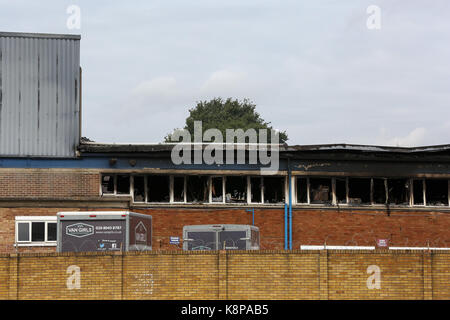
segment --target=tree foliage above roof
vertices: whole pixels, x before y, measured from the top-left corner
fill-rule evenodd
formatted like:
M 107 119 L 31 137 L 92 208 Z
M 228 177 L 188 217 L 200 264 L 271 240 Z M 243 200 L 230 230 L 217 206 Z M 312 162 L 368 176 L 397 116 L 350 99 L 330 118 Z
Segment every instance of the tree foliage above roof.
M 194 121 L 202 121 L 202 131 L 215 128 L 222 132 L 223 137 L 226 137 L 226 129 L 242 129 L 245 131 L 252 128 L 258 132 L 259 129 L 273 129 L 269 122 L 264 121 L 256 110 L 256 105 L 247 99 L 240 101 L 236 99 L 229 98 L 225 100 L 221 98 L 215 98 L 209 101 L 203 101 L 197 102 L 197 106 L 189 110 L 189 116 L 187 117 L 184 129 L 188 130 L 192 136 L 194 133 Z M 289 139 L 285 131 L 279 131 L 279 137 L 280 143 L 284 143 Z M 165 142 L 172 142 L 172 134 L 180 129 L 175 129 L 165 137 Z M 268 140 L 270 143 L 270 134 L 268 134 Z

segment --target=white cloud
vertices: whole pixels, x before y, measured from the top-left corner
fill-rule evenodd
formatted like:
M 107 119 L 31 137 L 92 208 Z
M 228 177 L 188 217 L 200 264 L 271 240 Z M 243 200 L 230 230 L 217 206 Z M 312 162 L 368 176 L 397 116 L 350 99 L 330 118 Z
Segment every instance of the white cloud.
M 150 80 L 142 82 L 138 85 L 132 90 L 132 95 L 140 99 L 156 98 L 161 99 L 171 99 L 179 94 L 179 90 L 177 87 L 177 82 L 175 78 L 167 76 L 165 77 L 160 77 Z
M 424 127 L 418 127 L 413 130 L 404 136 L 398 136 L 391 138 L 386 139 L 384 143 L 380 143 L 389 146 L 410 147 L 414 147 L 421 146 L 426 139 L 427 131 Z M 381 129 L 381 134 L 387 137 L 388 131 L 384 128 Z
M 204 95 L 211 96 L 220 96 L 225 97 L 246 94 L 244 93 L 248 93 L 250 85 L 249 84 L 249 78 L 247 73 L 242 71 L 236 71 L 228 70 L 224 69 L 213 72 L 200 88 L 200 92 Z

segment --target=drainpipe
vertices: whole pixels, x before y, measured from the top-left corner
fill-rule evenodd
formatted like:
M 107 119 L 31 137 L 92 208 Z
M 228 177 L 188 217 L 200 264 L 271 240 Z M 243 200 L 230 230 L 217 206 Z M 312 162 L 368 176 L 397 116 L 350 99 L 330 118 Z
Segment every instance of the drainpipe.
M 292 182 L 291 175 L 290 160 L 288 157 L 288 169 L 289 189 L 289 230 L 289 249 L 292 250 L 292 188 L 291 184 Z
M 252 213 L 252 224 L 255 225 L 254 214 L 254 208 L 250 210 L 246 210 L 247 212 Z
M 284 243 L 285 243 L 284 248 L 286 250 L 288 250 L 288 216 L 287 203 L 285 203 L 284 210 L 284 228 L 285 226 L 284 239 L 285 240 Z

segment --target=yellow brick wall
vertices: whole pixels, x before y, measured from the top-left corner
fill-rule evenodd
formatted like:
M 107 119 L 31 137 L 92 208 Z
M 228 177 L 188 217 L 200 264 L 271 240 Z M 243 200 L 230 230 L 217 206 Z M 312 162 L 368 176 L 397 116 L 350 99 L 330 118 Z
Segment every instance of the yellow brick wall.
M 432 289 L 433 287 L 432 295 L 433 299 L 450 299 L 450 271 L 449 254 L 443 253 L 437 253 L 432 256 Z
M 120 296 L 115 296 L 117 289 L 121 287 L 121 257 L 116 255 L 85 255 L 81 256 L 71 255 L 62 255 L 58 256 L 54 254 L 50 256 L 29 256 L 19 257 L 19 262 L 18 299 L 109 299 L 120 298 Z M 71 274 L 67 273 L 69 266 L 76 266 L 80 268 L 81 284 L 79 289 L 68 289 L 67 284 L 67 280 Z
M 123 299 L 218 299 L 218 258 L 217 254 L 206 253 L 192 254 L 181 251 L 166 252 L 157 254 L 153 253 L 150 254 L 142 252 L 138 253 L 130 253 L 124 256 L 123 263 L 123 277 Z
M 423 280 L 423 269 L 422 254 L 414 254 L 398 252 L 394 254 L 390 253 L 356 254 L 346 253 L 334 253 L 328 252 L 328 299 L 351 299 L 355 297 L 359 299 L 424 299 Z M 378 266 L 380 273 L 380 289 L 369 289 L 367 285 L 367 280 L 374 273 L 368 273 L 369 266 Z
M 227 289 L 226 287 L 228 299 L 256 299 L 260 300 L 265 299 L 319 299 L 318 265 L 319 261 L 317 253 L 300 253 L 294 254 L 278 253 L 268 252 L 264 254 L 245 253 L 237 254 L 228 252 Z
M 10 260 L 8 255 L 4 254 L 0 256 L 0 299 L 8 299 L 9 285 L 9 260 Z
M 166 251 L 116 253 L 112 254 L 84 253 L 29 253 L 0 255 L 0 299 L 248 299 L 252 300 L 269 299 L 450 299 L 450 252 L 392 251 L 221 251 L 200 252 Z M 376 266 L 380 272 L 380 287 L 369 289 L 367 282 L 372 273 L 368 273 L 369 266 Z M 67 269 L 72 266 L 80 272 L 80 285 L 78 289 L 71 280 L 74 275 Z

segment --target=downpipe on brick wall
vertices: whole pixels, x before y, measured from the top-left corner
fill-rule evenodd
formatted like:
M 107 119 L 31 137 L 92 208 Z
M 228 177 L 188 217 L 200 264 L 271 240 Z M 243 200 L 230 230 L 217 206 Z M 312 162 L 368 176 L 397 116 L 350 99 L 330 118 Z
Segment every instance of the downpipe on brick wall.
M 292 250 L 292 206 L 292 181 L 291 176 L 290 159 L 288 158 L 288 170 L 289 190 L 289 234 L 289 249 Z
M 284 236 L 284 249 L 287 250 L 288 250 L 288 211 L 287 209 L 288 205 L 285 201 L 284 210 L 284 231 L 285 229 Z

